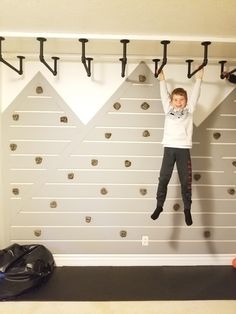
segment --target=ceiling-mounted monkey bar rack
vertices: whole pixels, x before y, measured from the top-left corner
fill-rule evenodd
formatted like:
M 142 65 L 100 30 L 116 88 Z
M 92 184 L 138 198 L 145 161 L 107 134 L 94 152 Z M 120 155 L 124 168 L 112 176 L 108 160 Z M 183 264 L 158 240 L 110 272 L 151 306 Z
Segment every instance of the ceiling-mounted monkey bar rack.
M 57 74 L 57 63 L 60 58 L 58 57 L 56 57 L 54 56 L 50 58 L 53 59 L 54 63 L 54 68 L 51 68 L 47 62 L 45 61 L 44 56 L 44 42 L 48 40 L 47 39 L 42 37 L 38 37 L 37 39 L 40 43 L 40 51 L 39 58 L 40 62 L 41 62 L 51 71 L 54 76 L 58 75 Z
M 123 44 L 123 57 L 119 59 L 121 61 L 122 69 L 121 73 L 121 77 L 125 77 L 125 70 L 127 62 L 127 45 L 130 41 L 126 39 L 123 39 L 119 41 Z
M 155 64 L 154 76 L 157 78 L 166 64 L 167 62 L 167 45 L 171 42 L 167 40 L 163 40 L 165 41 L 161 41 L 161 43 L 163 46 L 163 56 L 162 63 L 159 69 L 158 68 L 158 62 L 161 60 L 159 59 L 153 59 L 153 61 Z
M 36 39 L 40 42 L 40 46 L 39 59 L 50 71 L 55 77 L 57 74 L 57 69 L 59 57 L 52 56 L 51 58 L 54 62 L 53 67 L 50 66 L 46 61 L 44 57 L 44 43 L 48 40 L 43 37 L 37 37 Z M 187 77 L 190 78 L 194 75 L 200 70 L 208 64 L 208 46 L 212 43 L 209 41 L 205 41 L 200 44 L 204 47 L 204 52 L 202 64 L 198 68 L 191 72 L 192 59 L 185 60 L 188 65 L 187 73 Z M 163 46 L 163 53 L 162 62 L 159 68 L 158 64 L 161 59 L 152 59 L 155 65 L 154 76 L 157 78 L 160 73 L 163 69 L 167 62 L 167 47 L 170 42 L 169 40 L 162 40 L 161 43 Z M 89 39 L 84 38 L 80 38 L 79 41 L 82 45 L 81 61 L 83 64 L 86 71 L 88 77 L 92 76 L 91 75 L 91 63 L 94 58 L 86 57 L 85 50 L 85 46 Z M 24 56 L 16 56 L 19 60 L 19 69 L 18 69 L 4 59 L 2 55 L 2 41 L 6 39 L 4 37 L 0 37 L 0 62 L 1 62 L 9 67 L 20 75 L 24 74 L 23 73 L 23 62 Z M 125 72 L 128 59 L 127 56 L 127 44 L 131 41 L 127 39 L 123 39 L 119 41 L 123 44 L 123 56 L 118 60 L 121 61 L 121 77 L 125 77 Z M 220 78 L 223 79 L 225 78 L 225 71 L 224 66 L 227 61 L 223 60 L 219 62 L 221 67 Z M 236 68 L 227 73 L 227 74 L 231 74 L 236 72 Z
M 87 76 L 90 77 L 91 75 L 91 63 L 93 59 L 94 58 L 88 57 L 86 57 L 85 54 L 85 43 L 89 42 L 88 41 L 88 39 L 82 38 L 78 40 L 82 43 L 82 49 L 81 62 L 82 62 L 87 73 Z
M 20 75 L 24 74 L 23 73 L 23 59 L 25 59 L 25 57 L 23 56 L 17 56 L 17 57 L 19 60 L 19 69 L 16 68 L 5 60 L 4 59 L 2 56 L 2 41 L 6 39 L 4 37 L 0 37 L 0 62 L 4 63 L 6 65 L 15 71 Z
M 195 70 L 191 73 L 191 63 L 195 60 L 189 59 L 185 61 L 188 63 L 188 72 L 187 77 L 190 78 L 194 75 L 200 70 L 207 65 L 208 61 L 208 46 L 212 43 L 209 41 L 205 41 L 201 43 L 204 47 L 204 52 L 203 61 L 201 65 Z
M 224 60 L 222 60 L 218 62 L 222 65 L 221 66 L 220 78 L 223 79 L 226 77 L 226 72 L 224 68 L 224 65 L 228 62 Z M 227 71 L 227 75 L 228 75 L 232 74 L 236 72 L 236 68 L 232 70 L 228 72 Z

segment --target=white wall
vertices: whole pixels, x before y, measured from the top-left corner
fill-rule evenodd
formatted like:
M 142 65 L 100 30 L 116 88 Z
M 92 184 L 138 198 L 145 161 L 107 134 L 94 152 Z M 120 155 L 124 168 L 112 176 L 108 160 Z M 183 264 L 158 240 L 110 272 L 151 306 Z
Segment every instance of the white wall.
M 3 206 L 3 193 L 2 188 L 3 184 L 2 177 L 2 153 L 0 155 L 0 249 L 5 245 L 4 236 L 5 231 L 4 228 L 4 223 Z M 2 110 L 2 76 L 1 65 L 0 68 L 0 113 Z M 2 151 L 2 119 L 0 119 L 0 147 L 1 153 Z
M 58 74 L 56 78 L 41 62 L 38 61 L 34 62 L 26 62 L 24 68 L 24 73 L 21 77 L 15 72 L 6 67 L 3 70 L 3 79 L 2 86 L 3 110 L 7 107 L 24 87 L 39 70 L 52 85 L 66 102 L 78 116 L 84 124 L 86 124 L 121 84 L 125 79 L 120 77 L 121 67 L 120 63 L 95 63 L 92 67 L 92 76 L 88 78 L 84 68 L 81 62 L 60 62 Z M 126 68 L 130 73 L 136 65 L 132 64 Z
M 38 61 L 28 61 L 24 63 L 24 73 L 21 77 L 15 72 L 3 65 L 1 67 L 1 76 L 0 83 L 1 87 L 0 102 L 2 111 L 7 108 L 14 99 L 38 71 L 41 71 L 48 80 L 66 102 L 78 116 L 85 125 L 96 113 L 123 82 L 126 78 L 121 78 L 121 66 L 120 62 L 100 63 L 94 63 L 92 70 L 93 73 L 91 78 L 87 77 L 85 70 L 80 62 L 66 62 L 60 61 L 58 76 L 54 77 L 45 66 Z M 199 125 L 232 90 L 234 85 L 219 79 L 219 65 L 208 65 L 205 70 L 205 73 L 199 105 L 198 113 L 195 120 L 196 125 Z M 190 91 L 193 79 L 187 79 L 186 74 L 187 69 L 186 64 L 168 64 L 165 69 L 166 76 L 170 89 L 178 86 L 182 86 Z M 2 202 L 3 195 L 2 188 L 0 190 L 0 246 L 5 246 L 6 242 L 6 230 L 4 230 L 4 218 Z M 126 76 L 128 76 L 138 64 L 132 63 L 127 66 Z M 0 172 L 1 187 L 2 187 L 2 167 L 1 165 Z M 154 68 L 153 62 L 148 64 L 150 68 Z M 0 155 L 0 162 L 2 163 L 1 154 Z
M 81 120 L 85 125 L 90 120 L 126 78 L 121 78 L 121 62 L 99 63 L 94 62 L 92 69 L 92 76 L 88 78 L 81 62 L 63 62 L 63 60 L 59 60 L 59 69 L 56 77 L 41 63 L 37 61 L 24 62 L 24 73 L 21 77 L 15 72 L 6 66 L 2 66 L 2 111 L 6 108 L 39 70 L 42 73 Z M 227 82 L 219 78 L 220 69 L 218 64 L 214 65 L 206 65 L 201 96 L 199 102 L 198 114 L 195 115 L 195 124 L 199 125 L 212 111 L 233 89 L 234 85 Z M 181 86 L 190 91 L 194 78 L 187 79 L 187 65 L 184 63 L 179 65 L 171 64 L 166 65 L 165 70 L 166 77 L 169 83 L 170 89 Z M 137 65 L 137 63 L 128 63 L 126 70 L 126 77 L 130 74 Z M 151 62 L 147 63 L 151 69 L 154 69 L 154 64 Z

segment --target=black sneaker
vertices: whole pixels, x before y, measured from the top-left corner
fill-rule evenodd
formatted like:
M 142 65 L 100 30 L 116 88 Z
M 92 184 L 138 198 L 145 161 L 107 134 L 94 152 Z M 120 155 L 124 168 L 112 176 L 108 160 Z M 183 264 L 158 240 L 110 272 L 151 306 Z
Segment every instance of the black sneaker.
M 190 209 L 185 209 L 184 212 L 186 225 L 190 226 L 191 225 L 193 224 L 191 213 Z
M 163 208 L 159 206 L 157 206 L 157 207 L 151 216 L 152 219 L 155 220 L 159 217 L 160 214 L 163 210 Z

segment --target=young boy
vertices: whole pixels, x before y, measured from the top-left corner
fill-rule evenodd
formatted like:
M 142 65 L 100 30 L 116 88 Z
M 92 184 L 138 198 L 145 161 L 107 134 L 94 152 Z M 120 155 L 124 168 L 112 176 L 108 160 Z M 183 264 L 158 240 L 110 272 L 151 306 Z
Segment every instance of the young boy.
M 157 205 L 155 210 L 151 216 L 153 220 L 157 219 L 163 210 L 163 206 L 166 198 L 167 191 L 167 187 L 171 177 L 175 162 L 176 164 L 181 186 L 181 190 L 184 207 L 185 221 L 188 226 L 192 225 L 191 208 L 192 186 L 192 173 L 190 151 L 192 144 L 193 120 L 193 115 L 200 93 L 201 82 L 203 74 L 203 70 L 202 69 L 196 73 L 196 81 L 193 88 L 192 94 L 188 102 L 187 92 L 182 88 L 175 88 L 169 96 L 163 71 L 159 74 L 161 98 L 165 116 L 164 133 L 162 143 L 164 147 L 164 154 L 161 167 L 157 192 Z

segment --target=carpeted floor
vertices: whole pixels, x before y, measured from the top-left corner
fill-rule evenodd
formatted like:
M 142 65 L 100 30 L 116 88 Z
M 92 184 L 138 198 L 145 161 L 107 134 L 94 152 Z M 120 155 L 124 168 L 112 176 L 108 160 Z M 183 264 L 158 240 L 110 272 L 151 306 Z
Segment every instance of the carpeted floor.
M 0 302 L 0 313 L 9 314 L 43 314 L 47 313 L 54 314 L 120 314 L 187 314 L 235 314 L 236 305 L 236 301 L 143 301 L 121 302 L 28 302 L 20 302 Z
M 130 301 L 185 300 L 236 300 L 236 269 L 229 266 L 176 266 L 141 267 L 56 267 L 53 273 L 47 282 L 26 292 L 14 299 L 17 301 Z

